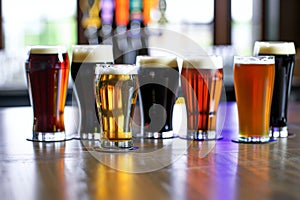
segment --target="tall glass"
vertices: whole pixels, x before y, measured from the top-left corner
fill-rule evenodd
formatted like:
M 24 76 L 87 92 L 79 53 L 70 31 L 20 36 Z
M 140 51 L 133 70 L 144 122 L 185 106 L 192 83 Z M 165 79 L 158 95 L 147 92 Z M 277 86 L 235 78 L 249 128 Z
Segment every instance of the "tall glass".
M 248 57 L 244 57 L 234 56 L 234 83 L 237 106 L 238 110 L 239 128 L 239 137 L 236 141 L 241 142 L 258 143 L 269 142 L 270 139 L 269 134 L 269 128 L 271 105 L 275 75 L 275 61 L 274 56 Z
M 294 67 L 295 63 L 295 56 L 296 50 L 293 42 L 280 42 L 282 41 L 274 42 L 264 42 L 256 41 L 254 47 L 254 55 L 271 55 L 275 56 L 275 79 L 273 96 L 272 101 L 270 121 L 270 137 L 276 138 L 279 137 L 288 137 L 287 109 L 288 105 L 288 100 L 290 93 L 293 74 Z
M 188 131 L 186 137 L 187 139 L 198 140 L 204 140 L 217 139 L 220 137 L 220 133 L 217 133 L 216 127 L 218 106 L 220 101 L 223 81 L 223 66 L 222 57 L 218 56 L 198 56 L 184 59 L 182 68 L 181 77 L 182 90 L 184 95 L 187 109 L 188 123 Z
M 99 116 L 102 122 L 102 130 L 100 138 L 100 146 L 103 148 L 129 148 L 133 146 L 132 135 L 132 121 L 137 98 L 138 92 L 138 71 L 135 65 L 103 65 L 97 65 L 95 72 L 95 95 Z
M 113 53 L 111 45 L 73 45 L 72 48 L 71 76 L 73 80 L 74 84 L 74 90 L 77 96 L 80 109 L 81 116 L 80 131 L 80 135 L 81 139 L 99 139 L 100 135 L 100 125 L 97 114 L 97 109 L 95 100 L 94 95 L 94 73 L 96 64 L 107 63 L 113 63 Z
M 139 68 L 139 74 L 140 94 L 140 98 L 142 106 L 143 124 L 142 123 L 144 137 L 149 138 L 170 138 L 175 136 L 173 132 L 172 121 L 173 107 L 175 103 L 178 86 L 179 78 L 179 72 L 178 65 L 176 57 L 141 56 L 137 56 L 136 63 Z
M 29 57 L 26 63 L 26 68 L 27 80 L 31 104 L 32 104 L 34 117 L 33 124 L 33 135 L 31 140 L 36 141 L 43 141 L 47 142 L 54 141 L 62 141 L 68 139 L 65 132 L 64 115 L 64 110 L 66 99 L 68 85 L 69 69 L 69 60 L 67 50 L 64 46 L 31 46 L 29 52 Z

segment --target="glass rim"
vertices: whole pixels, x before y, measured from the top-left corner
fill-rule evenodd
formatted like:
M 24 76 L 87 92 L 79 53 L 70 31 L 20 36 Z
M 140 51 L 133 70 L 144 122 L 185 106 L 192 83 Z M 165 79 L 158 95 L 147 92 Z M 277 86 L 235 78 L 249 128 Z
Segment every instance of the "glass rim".
M 195 55 L 191 56 L 188 56 L 183 59 L 183 62 L 182 67 L 185 68 L 205 69 L 223 69 L 223 57 L 220 55 Z
M 109 63 L 114 62 L 113 53 L 113 47 L 112 45 L 104 44 L 106 45 L 98 44 L 96 45 L 72 45 L 72 62 L 92 63 Z
M 234 64 L 238 63 L 241 64 L 275 64 L 275 56 L 271 55 L 268 55 L 264 56 L 234 56 Z
M 122 75 L 137 75 L 138 73 L 138 66 L 137 66 L 134 64 L 96 64 L 95 71 L 95 75 L 107 74 Z
M 58 54 L 67 53 L 67 47 L 64 45 L 31 45 L 33 46 L 28 46 L 28 52 L 31 54 Z
M 253 52 L 257 55 L 260 54 L 266 54 L 283 55 L 294 55 L 296 54 L 296 50 L 295 45 L 293 41 L 255 41 L 254 46 Z

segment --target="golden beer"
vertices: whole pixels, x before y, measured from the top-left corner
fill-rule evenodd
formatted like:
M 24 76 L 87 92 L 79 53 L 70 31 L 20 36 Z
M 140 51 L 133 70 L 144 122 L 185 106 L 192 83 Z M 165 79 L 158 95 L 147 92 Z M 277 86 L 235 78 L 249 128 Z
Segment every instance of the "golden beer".
M 132 147 L 132 120 L 136 103 L 138 91 L 138 83 L 137 68 L 133 65 L 97 65 L 96 69 L 95 88 L 96 101 L 99 115 L 101 117 L 102 127 L 102 132 L 100 138 L 102 148 L 103 147 L 121 147 L 123 148 Z
M 234 57 L 234 82 L 235 92 L 238 110 L 239 126 L 239 141 L 244 142 L 265 142 L 269 141 L 269 127 L 271 103 L 272 98 L 275 74 L 275 61 L 273 56 L 268 56 L 264 57 Z
M 217 113 L 219 103 L 221 95 L 223 80 L 223 66 L 222 57 L 218 56 L 198 56 L 200 57 L 188 58 L 183 61 L 183 66 L 181 74 L 182 74 L 181 78 L 182 88 L 186 103 L 188 119 L 188 129 L 187 138 L 196 140 L 217 139 L 218 137 L 216 129 Z

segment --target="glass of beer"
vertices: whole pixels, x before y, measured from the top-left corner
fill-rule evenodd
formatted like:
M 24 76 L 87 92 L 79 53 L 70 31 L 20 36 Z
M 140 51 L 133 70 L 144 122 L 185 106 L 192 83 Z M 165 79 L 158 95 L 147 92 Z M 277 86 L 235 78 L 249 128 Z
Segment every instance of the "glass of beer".
M 275 56 L 275 78 L 273 95 L 271 108 L 270 125 L 270 137 L 276 138 L 281 137 L 283 138 L 289 135 L 288 131 L 287 114 L 288 100 L 290 93 L 293 74 L 294 67 L 295 63 L 295 52 L 296 54 L 295 46 L 293 42 L 285 42 L 281 41 L 273 42 L 268 42 L 256 41 L 254 47 L 254 55 L 271 55 Z
M 238 139 L 233 141 L 249 143 L 262 143 L 270 141 L 269 132 L 269 128 L 271 105 L 275 75 L 275 60 L 274 56 L 248 56 L 234 56 L 234 83 L 237 106 L 238 110 L 239 128 L 239 135 Z
M 136 64 L 139 68 L 138 77 L 139 75 L 140 96 L 139 100 L 142 105 L 142 123 L 143 137 L 148 138 L 171 138 L 175 136 L 173 130 L 172 125 L 172 121 L 173 107 L 176 100 L 176 96 L 178 88 L 179 76 L 179 70 L 177 61 L 177 57 L 167 56 L 137 56 L 136 60 Z
M 108 63 L 112 64 L 114 62 L 113 57 L 112 45 L 73 45 L 72 48 L 71 76 L 74 83 L 74 92 L 76 96 L 78 106 L 80 107 L 80 135 L 81 139 L 99 139 L 100 135 L 100 124 L 98 118 L 97 108 L 94 96 L 94 73 L 96 64 L 103 64 Z
M 43 141 L 47 142 L 54 141 L 63 141 L 67 139 L 65 131 L 64 116 L 64 110 L 66 99 L 68 84 L 69 71 L 70 65 L 67 50 L 64 46 L 31 46 L 29 52 L 29 57 L 26 63 L 26 70 L 27 80 L 31 105 L 32 103 L 34 117 L 33 124 L 33 135 L 31 140 L 36 141 Z
M 102 130 L 100 137 L 100 148 L 129 148 L 133 147 L 132 134 L 132 121 L 138 93 L 138 71 L 136 65 L 131 65 L 119 64 L 115 65 L 111 64 L 99 64 L 95 70 L 95 95 L 99 116 L 101 118 Z
M 188 124 L 186 136 L 180 136 L 187 139 L 196 140 L 214 140 L 220 138 L 220 133 L 217 132 L 216 128 L 218 106 L 220 101 L 223 81 L 223 61 L 221 56 L 206 56 L 194 56 L 183 60 L 181 75 L 181 82 L 183 94 L 185 99 L 188 119 L 187 120 L 187 124 Z

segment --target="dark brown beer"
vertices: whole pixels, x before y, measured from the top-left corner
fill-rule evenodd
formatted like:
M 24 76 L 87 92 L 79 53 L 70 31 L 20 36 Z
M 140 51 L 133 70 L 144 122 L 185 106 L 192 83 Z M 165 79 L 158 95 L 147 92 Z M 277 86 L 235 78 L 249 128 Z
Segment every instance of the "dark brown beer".
M 269 125 L 271 105 L 275 75 L 274 56 L 273 59 L 263 59 L 255 58 L 255 60 L 251 60 L 246 58 L 235 57 L 234 62 L 234 80 L 235 92 L 238 110 L 239 126 L 239 135 L 240 141 L 247 142 L 265 142 L 269 140 Z
M 64 133 L 65 129 L 64 122 L 64 108 L 66 99 L 69 71 L 69 60 L 67 52 L 65 48 L 54 46 L 39 46 L 30 48 L 30 54 L 26 68 L 28 83 L 34 115 L 34 123 L 33 125 L 34 139 L 38 139 L 40 133 L 44 134 L 49 133 L 57 133 L 59 132 Z M 50 140 L 55 140 L 55 138 L 48 138 Z M 45 138 L 41 140 L 48 140 Z M 55 137 L 55 134 L 52 135 Z
M 270 136 L 273 137 L 288 137 L 287 122 L 287 116 L 288 98 L 290 94 L 293 73 L 295 62 L 295 47 L 293 42 L 255 42 L 254 53 L 256 55 L 271 55 L 275 56 L 275 75 L 274 90 L 273 94 L 271 111 L 270 120 L 270 127 L 271 131 Z
M 188 120 L 188 133 L 187 138 L 192 139 L 200 140 L 209 139 L 217 139 L 216 128 L 216 116 L 221 95 L 223 79 L 223 71 L 222 58 L 215 56 L 204 56 L 202 57 L 184 60 L 181 74 L 182 74 L 181 80 L 183 93 L 185 98 L 187 110 Z
M 96 64 L 105 63 L 113 63 L 112 45 L 74 45 L 72 48 L 71 76 L 73 80 L 76 92 L 80 106 L 81 116 L 81 120 L 80 131 L 82 139 L 87 139 L 91 137 L 97 137 L 92 133 L 100 133 L 100 125 L 97 114 L 97 110 L 94 95 L 94 73 Z
M 176 58 L 172 57 L 159 57 L 141 56 L 137 56 L 137 64 L 139 67 L 139 78 L 140 92 L 143 111 L 144 129 L 144 133 L 146 137 L 173 137 L 172 126 L 172 121 L 173 107 L 175 103 L 176 99 L 176 95 L 178 87 L 179 77 L 179 73 L 178 64 Z
M 130 65 L 99 65 L 96 69 L 95 88 L 95 92 L 97 105 L 102 122 L 102 132 L 100 140 L 102 147 L 132 147 L 132 121 L 138 93 L 138 84 L 137 67 Z

